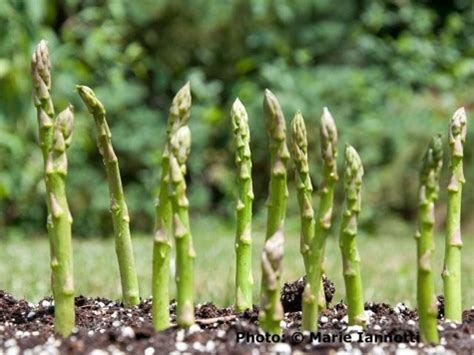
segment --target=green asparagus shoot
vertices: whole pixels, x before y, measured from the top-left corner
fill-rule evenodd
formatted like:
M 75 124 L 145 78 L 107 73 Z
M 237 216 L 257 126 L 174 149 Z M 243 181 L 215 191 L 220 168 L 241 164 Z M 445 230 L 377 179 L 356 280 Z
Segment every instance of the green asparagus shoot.
M 462 246 L 461 231 L 461 211 L 462 189 L 465 181 L 463 169 L 464 144 L 466 139 L 467 123 L 465 111 L 462 107 L 454 113 L 449 125 L 449 141 L 451 157 L 450 171 L 451 177 L 448 187 L 448 207 L 446 223 L 446 238 L 444 267 L 442 275 L 444 283 L 445 319 L 460 322 L 462 321 L 461 268 L 461 250 Z
M 439 177 L 443 162 L 443 152 L 441 135 L 436 135 L 432 139 L 423 159 L 420 175 L 420 182 L 418 202 L 418 230 L 415 236 L 417 244 L 417 263 L 418 267 L 417 278 L 417 297 L 420 333 L 423 341 L 431 343 L 439 343 L 437 327 L 437 302 L 434 289 L 433 273 L 432 268 L 432 260 L 435 248 L 433 236 L 434 232 L 435 216 L 434 211 L 435 203 L 438 198 L 439 184 Z
M 234 138 L 236 148 L 235 161 L 237 168 L 238 199 L 236 212 L 237 226 L 235 242 L 236 258 L 236 272 L 235 309 L 239 312 L 252 308 L 252 290 L 253 286 L 252 265 L 252 241 L 251 234 L 253 191 L 252 184 L 252 166 L 250 146 L 250 135 L 248 123 L 248 117 L 245 108 L 238 98 L 236 99 L 232 107 L 231 114 Z
M 159 192 L 155 208 L 156 222 L 154 239 L 153 254 L 152 293 L 153 298 L 152 311 L 152 320 L 155 330 L 162 330 L 168 328 L 170 324 L 169 315 L 169 302 L 170 252 L 171 246 L 172 224 L 172 207 L 168 192 L 170 181 L 169 175 L 170 171 L 169 163 L 170 159 L 170 142 L 171 138 L 179 128 L 187 124 L 190 115 L 191 105 L 191 99 L 190 84 L 186 83 L 178 92 L 173 99 L 168 117 L 166 143 L 163 151 L 161 163 L 161 174 Z
M 77 86 L 78 93 L 94 119 L 96 126 L 97 145 L 100 153 L 102 155 L 108 181 L 110 198 L 110 210 L 112 218 L 115 240 L 115 247 L 119 266 L 122 288 L 123 300 L 126 305 L 137 305 L 140 301 L 138 283 L 129 224 L 130 220 L 122 184 L 118 159 L 115 153 L 112 143 L 111 132 L 106 120 L 106 112 L 104 106 L 89 87 L 85 86 Z
M 277 334 L 281 333 L 280 322 L 283 317 L 283 310 L 280 300 L 280 289 L 284 240 L 284 221 L 288 196 L 287 183 L 287 172 L 286 167 L 289 156 L 286 140 L 286 125 L 283 113 L 279 103 L 274 94 L 268 88 L 265 92 L 263 104 L 269 142 L 271 161 L 271 168 L 266 236 L 266 240 L 262 254 L 262 272 L 261 305 L 259 317 L 260 326 L 263 330 L 272 334 Z
M 361 160 L 356 150 L 351 146 L 347 145 L 345 151 L 344 181 L 345 201 L 341 224 L 340 235 L 340 247 L 342 256 L 343 268 L 343 273 L 346 289 L 346 295 L 348 310 L 348 318 L 350 326 L 355 324 L 364 326 L 367 322 L 367 318 L 364 311 L 364 303 L 360 267 L 360 258 L 356 242 L 357 232 L 357 225 L 358 215 L 361 210 L 361 195 L 362 179 L 364 172 Z

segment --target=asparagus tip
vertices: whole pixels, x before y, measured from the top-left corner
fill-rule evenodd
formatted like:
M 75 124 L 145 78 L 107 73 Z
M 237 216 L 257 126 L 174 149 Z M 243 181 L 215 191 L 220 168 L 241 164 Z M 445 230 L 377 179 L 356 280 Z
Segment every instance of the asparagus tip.
M 459 135 L 463 144 L 465 141 L 467 130 L 467 119 L 464 107 L 459 107 L 455 112 L 450 122 L 449 127 L 450 143 L 454 143 L 454 142 Z
M 38 44 L 32 56 L 32 63 L 37 64 L 42 62 L 44 63 L 49 62 L 49 53 L 48 44 L 46 40 L 42 39 Z
M 234 100 L 234 101 L 232 105 L 232 114 L 236 114 L 240 112 L 245 111 L 245 107 L 244 106 L 238 97 Z
M 304 119 L 300 111 L 297 111 L 291 123 L 291 130 L 290 149 L 293 160 L 296 166 L 300 173 L 309 173 L 307 146 L 307 133 L 305 125 Z
M 174 97 L 170 109 L 170 113 L 168 121 L 169 129 L 170 132 L 175 132 L 178 128 L 187 124 L 190 114 L 191 106 L 192 102 L 190 81 L 187 81 L 184 86 L 180 88 Z
M 266 89 L 265 92 L 263 106 L 266 119 L 267 130 L 269 135 L 272 140 L 279 142 L 284 141 L 286 136 L 286 125 L 284 115 L 278 100 L 274 94 L 270 90 Z M 288 152 L 284 152 L 285 157 Z
M 92 114 L 96 113 L 105 115 L 105 108 L 101 102 L 99 101 L 94 92 L 90 87 L 83 85 L 76 85 L 76 88 L 81 98 Z
M 39 99 L 43 99 L 49 96 L 48 92 L 51 88 L 51 65 L 49 57 L 49 51 L 47 41 L 43 39 L 38 44 L 32 56 L 31 63 L 31 68 L 33 83 L 33 85 L 39 97 Z
M 276 97 L 269 89 L 265 89 L 264 98 L 264 108 L 271 112 L 277 111 L 279 108 L 281 111 L 280 106 Z
M 248 116 L 245 107 L 239 99 L 240 98 L 236 98 L 232 106 L 231 112 L 231 116 L 233 128 L 234 132 L 239 132 L 240 130 L 240 135 L 249 135 L 248 128 Z
M 334 119 L 327 107 L 323 107 L 323 113 L 321 117 L 321 132 L 322 138 L 329 141 L 333 144 L 337 144 L 337 131 Z
M 424 155 L 422 164 L 422 168 L 420 172 L 420 177 L 423 184 L 426 184 L 432 175 L 436 180 L 442 167 L 443 159 L 443 152 L 442 135 L 438 132 L 431 140 L 429 146 Z
M 290 145 L 293 156 L 296 162 L 301 162 L 308 159 L 306 157 L 307 153 L 307 134 L 304 119 L 300 111 L 297 111 L 291 123 L 291 136 Z
M 345 172 L 347 177 L 351 178 L 357 176 L 361 178 L 364 173 L 363 166 L 360 157 L 355 148 L 350 145 L 346 143 L 345 148 L 345 158 L 346 168 Z
M 187 81 L 178 91 L 173 100 L 173 102 L 175 102 L 181 105 L 184 104 L 190 104 L 191 98 L 191 88 L 190 81 Z
M 336 162 L 337 158 L 337 145 L 338 137 L 337 130 L 334 119 L 326 106 L 325 108 L 324 106 L 322 115 L 320 121 L 320 129 L 321 151 L 325 166 L 325 172 L 326 178 L 334 181 L 338 180 L 337 166 Z

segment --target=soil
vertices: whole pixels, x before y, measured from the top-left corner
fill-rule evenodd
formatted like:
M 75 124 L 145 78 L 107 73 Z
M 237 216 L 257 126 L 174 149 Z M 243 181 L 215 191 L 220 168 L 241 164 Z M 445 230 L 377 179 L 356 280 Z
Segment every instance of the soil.
M 154 332 L 150 320 L 151 302 L 148 298 L 137 306 L 127 309 L 119 302 L 101 298 L 89 298 L 82 296 L 76 297 L 76 316 L 77 328 L 69 338 L 55 337 L 53 333 L 53 321 L 54 305 L 51 299 L 45 299 L 36 304 L 21 300 L 17 300 L 7 293 L 0 291 L 0 354 L 33 353 L 56 354 L 79 354 L 90 353 L 97 355 L 112 353 L 142 354 L 193 353 L 244 354 L 272 353 L 283 354 L 297 353 L 340 354 L 346 353 L 357 354 L 365 353 L 378 354 L 393 353 L 406 355 L 419 353 L 434 354 L 472 354 L 474 350 L 474 308 L 464 311 L 462 323 L 445 322 L 441 316 L 438 327 L 441 339 L 440 345 L 430 346 L 419 341 L 417 313 L 400 303 L 393 307 L 383 303 L 367 303 L 365 308 L 370 321 L 365 330 L 357 326 L 348 326 L 346 306 L 340 302 L 322 312 L 319 319 L 319 333 L 312 335 L 300 332 L 301 316 L 301 302 L 297 301 L 304 285 L 304 280 L 299 280 L 292 284 L 286 284 L 283 290 L 282 300 L 285 305 L 285 318 L 282 323 L 283 335 L 281 339 L 267 338 L 258 330 L 258 307 L 237 314 L 232 308 L 220 308 L 210 303 L 196 305 L 196 324 L 186 331 L 173 326 L 163 332 Z M 333 285 L 325 281 L 326 296 L 334 294 Z M 175 305 L 173 301 L 170 306 L 173 324 Z M 439 298 L 439 309 L 443 310 L 443 299 Z
M 303 277 L 298 280 L 294 282 L 290 283 L 285 283 L 282 290 L 281 299 L 282 305 L 285 313 L 288 312 L 296 312 L 302 310 L 302 297 L 305 286 L 305 278 Z M 335 293 L 335 286 L 333 282 L 328 279 L 324 274 L 323 276 L 323 281 L 326 303 L 328 306 L 331 302 Z

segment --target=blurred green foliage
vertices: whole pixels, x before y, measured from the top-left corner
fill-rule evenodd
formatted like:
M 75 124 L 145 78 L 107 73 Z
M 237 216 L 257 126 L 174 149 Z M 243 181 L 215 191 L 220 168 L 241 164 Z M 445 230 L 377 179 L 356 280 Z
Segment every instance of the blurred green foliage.
M 106 106 L 122 173 L 134 230 L 152 231 L 154 202 L 158 183 L 161 150 L 164 144 L 167 110 L 174 94 L 187 80 L 191 81 L 194 101 L 191 120 L 193 147 L 190 163 L 189 190 L 193 212 L 233 218 L 235 192 L 232 137 L 229 112 L 232 101 L 238 95 L 249 110 L 252 138 L 256 210 L 261 210 L 267 194 L 268 156 L 261 105 L 263 88 L 269 87 L 278 96 L 289 120 L 298 108 L 307 120 L 314 184 L 318 186 L 321 174 L 317 126 L 323 106 L 328 106 L 336 120 L 340 134 L 340 151 L 347 141 L 359 150 L 366 169 L 362 226 L 371 232 L 380 234 L 390 220 L 412 220 L 416 212 L 417 173 L 422 153 L 433 133 L 443 132 L 446 139 L 448 120 L 458 106 L 465 105 L 469 117 L 474 109 L 474 6 L 470 0 L 441 1 L 377 0 L 303 0 L 296 2 L 289 0 L 172 0 L 140 1 L 110 0 L 3 0 L 0 7 L 0 228 L 9 234 L 39 233 L 44 227 L 45 211 L 41 156 L 36 137 L 37 125 L 32 102 L 29 72 L 31 54 L 41 37 L 49 40 L 53 69 L 53 93 L 58 111 L 71 101 L 76 108 L 77 123 L 73 145 L 70 150 L 70 173 L 68 177 L 68 194 L 75 221 L 73 228 L 76 235 L 109 235 L 111 224 L 108 212 L 108 192 L 101 160 L 96 148 L 93 123 L 73 90 L 76 83 L 91 85 Z M 468 119 L 469 128 L 465 164 L 467 181 L 464 197 L 465 221 L 473 220 L 474 186 L 474 124 Z M 445 209 L 444 200 L 438 208 L 441 222 Z M 289 215 L 298 211 L 293 203 Z

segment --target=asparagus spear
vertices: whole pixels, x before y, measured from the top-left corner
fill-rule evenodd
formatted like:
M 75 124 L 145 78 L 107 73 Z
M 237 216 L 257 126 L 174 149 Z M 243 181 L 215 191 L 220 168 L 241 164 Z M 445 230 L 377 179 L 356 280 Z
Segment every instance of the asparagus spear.
M 324 107 L 320 122 L 320 133 L 321 151 L 323 163 L 323 180 L 319 192 L 320 201 L 316 219 L 314 244 L 315 254 L 320 255 L 319 259 L 321 263 L 321 276 L 324 272 L 324 257 L 326 241 L 330 229 L 332 224 L 332 215 L 334 195 L 334 187 L 339 178 L 337 170 L 337 144 L 338 140 L 337 129 L 333 118 L 327 107 Z M 323 309 L 326 308 L 326 301 L 324 293 L 324 286 L 320 275 L 321 281 L 318 297 L 319 308 Z
M 434 210 L 435 203 L 438 198 L 439 184 L 439 177 L 442 166 L 443 152 L 441 134 L 433 137 L 423 158 L 422 166 L 420 174 L 420 182 L 418 204 L 418 230 L 415 236 L 417 243 L 417 262 L 418 266 L 417 279 L 417 296 L 420 332 L 423 340 L 430 343 L 438 343 L 439 339 L 437 329 L 437 302 L 434 290 L 434 286 L 432 270 L 432 258 L 435 246 L 433 236 L 435 219 Z
M 318 309 L 317 300 L 320 283 L 320 264 L 321 266 L 320 254 L 312 248 L 315 230 L 315 222 L 314 211 L 312 205 L 312 196 L 313 188 L 309 173 L 307 147 L 307 138 L 306 129 L 303 117 L 299 111 L 293 117 L 291 135 L 290 148 L 292 159 L 296 167 L 295 173 L 297 190 L 301 224 L 301 228 L 300 251 L 303 257 L 306 273 L 306 279 L 305 290 L 303 294 L 303 316 L 302 324 L 303 330 L 307 330 L 312 331 L 316 330 Z
M 46 189 L 48 196 L 46 200 L 48 213 L 47 226 L 50 248 L 51 283 L 53 296 L 55 301 L 55 331 L 62 336 L 70 335 L 75 322 L 74 305 L 74 289 L 72 263 L 71 227 L 72 219 L 67 202 L 65 188 L 65 180 L 67 173 L 67 163 L 66 150 L 71 142 L 74 118 L 71 105 L 60 113 L 55 120 L 54 115 L 54 108 L 51 96 L 51 68 L 46 40 L 41 40 L 33 54 L 31 64 L 34 93 L 33 98 L 37 113 L 39 132 L 39 140 L 43 158 Z
M 446 221 L 446 243 L 443 274 L 444 288 L 444 317 L 457 322 L 461 322 L 462 318 L 461 274 L 461 250 L 462 246 L 461 233 L 461 208 L 462 186 L 465 182 L 463 169 L 464 143 L 466 139 L 467 122 L 464 107 L 460 107 L 454 114 L 449 125 L 449 143 L 451 150 L 451 164 L 450 166 L 451 178 L 448 188 L 448 213 Z
M 343 264 L 343 273 L 346 289 L 346 295 L 348 306 L 348 312 L 349 324 L 365 325 L 367 321 L 364 311 L 363 293 L 360 269 L 360 258 L 356 243 L 357 229 L 357 221 L 358 215 L 361 209 L 361 196 L 362 178 L 364 173 L 362 164 L 359 156 L 355 149 L 351 146 L 347 145 L 345 151 L 344 183 L 345 197 L 345 204 L 341 222 L 340 239 L 340 246 Z
M 193 267 L 195 255 L 190 229 L 188 209 L 189 203 L 186 194 L 186 183 L 185 179 L 186 169 L 186 162 L 189 154 L 191 143 L 191 134 L 188 125 L 179 128 L 171 138 L 170 143 L 170 154 L 169 158 L 170 178 L 170 197 L 172 205 L 173 232 L 176 244 L 176 274 L 177 294 L 176 321 L 179 326 L 184 327 L 190 327 L 194 322 Z
M 37 46 L 32 58 L 31 64 L 33 88 L 33 99 L 37 113 L 39 144 L 42 152 L 44 167 L 44 177 L 46 182 L 46 166 L 49 152 L 51 147 L 53 135 L 54 109 L 51 96 L 51 67 L 47 42 L 42 39 Z M 50 249 L 50 256 L 51 268 L 55 255 L 54 239 L 51 231 L 52 226 L 51 208 L 48 197 L 46 200 L 48 217 L 47 218 L 47 227 Z M 53 297 L 54 295 L 54 277 L 51 277 Z
M 465 111 L 462 106 L 454 114 L 450 122 L 449 129 L 449 140 L 451 155 L 451 164 L 450 166 L 451 178 L 448 188 L 448 208 L 447 217 L 445 254 L 444 267 L 442 275 L 444 283 L 445 318 L 458 322 L 462 321 L 461 269 L 461 250 L 462 246 L 461 231 L 461 209 L 462 187 L 465 182 L 463 170 L 463 147 L 466 137 L 467 123 Z
M 55 318 L 54 323 L 56 332 L 63 336 L 68 336 L 72 331 L 75 321 L 74 298 L 73 264 L 71 232 L 72 217 L 69 208 L 66 195 L 66 179 L 68 167 L 66 151 L 71 142 L 74 120 L 72 106 L 69 106 L 57 116 L 53 129 L 53 135 L 52 144 L 49 150 L 46 166 L 46 183 L 51 214 L 51 220 L 50 233 L 53 239 L 54 255 L 51 264 L 52 268 L 53 290 L 55 305 Z
M 172 232 L 172 206 L 168 196 L 169 174 L 170 137 L 175 134 L 176 130 L 187 123 L 190 114 L 191 102 L 190 86 L 187 82 L 178 92 L 173 99 L 168 118 L 167 129 L 167 137 L 165 147 L 162 155 L 161 168 L 161 174 L 159 194 L 155 208 L 156 214 L 156 224 L 154 240 L 153 255 L 152 296 L 153 296 L 152 311 L 152 316 L 153 324 L 156 330 L 161 330 L 169 327 L 169 275 L 170 251 L 171 245 L 170 236 Z
M 266 118 L 267 132 L 270 140 L 271 172 L 268 205 L 268 213 L 266 235 L 266 240 L 262 254 L 262 272 L 261 305 L 259 317 L 260 327 L 265 331 L 274 334 L 281 333 L 280 322 L 283 317 L 283 311 L 280 299 L 280 284 L 284 243 L 284 220 L 288 196 L 286 167 L 289 156 L 286 140 L 286 129 L 285 120 L 279 102 L 272 92 L 268 88 L 265 92 L 263 105 Z
M 253 192 L 252 185 L 252 175 L 251 177 L 252 166 L 250 146 L 250 135 L 248 123 L 248 117 L 245 108 L 237 97 L 232 107 L 231 114 L 236 150 L 235 160 L 238 172 L 237 181 L 239 189 L 237 207 L 237 225 L 235 245 L 236 255 L 236 272 L 235 307 L 236 311 L 241 312 L 252 307 L 252 289 L 253 285 L 252 266 L 252 243 L 251 232 Z
M 77 86 L 78 93 L 95 120 L 97 137 L 97 144 L 100 154 L 102 155 L 108 181 L 110 197 L 110 209 L 112 217 L 115 239 L 115 246 L 120 271 L 123 301 L 127 305 L 135 305 L 140 302 L 139 291 L 129 224 L 130 219 L 123 191 L 118 160 L 113 148 L 111 138 L 111 132 L 106 120 L 106 112 L 104 106 L 98 99 L 92 89 L 86 86 Z

